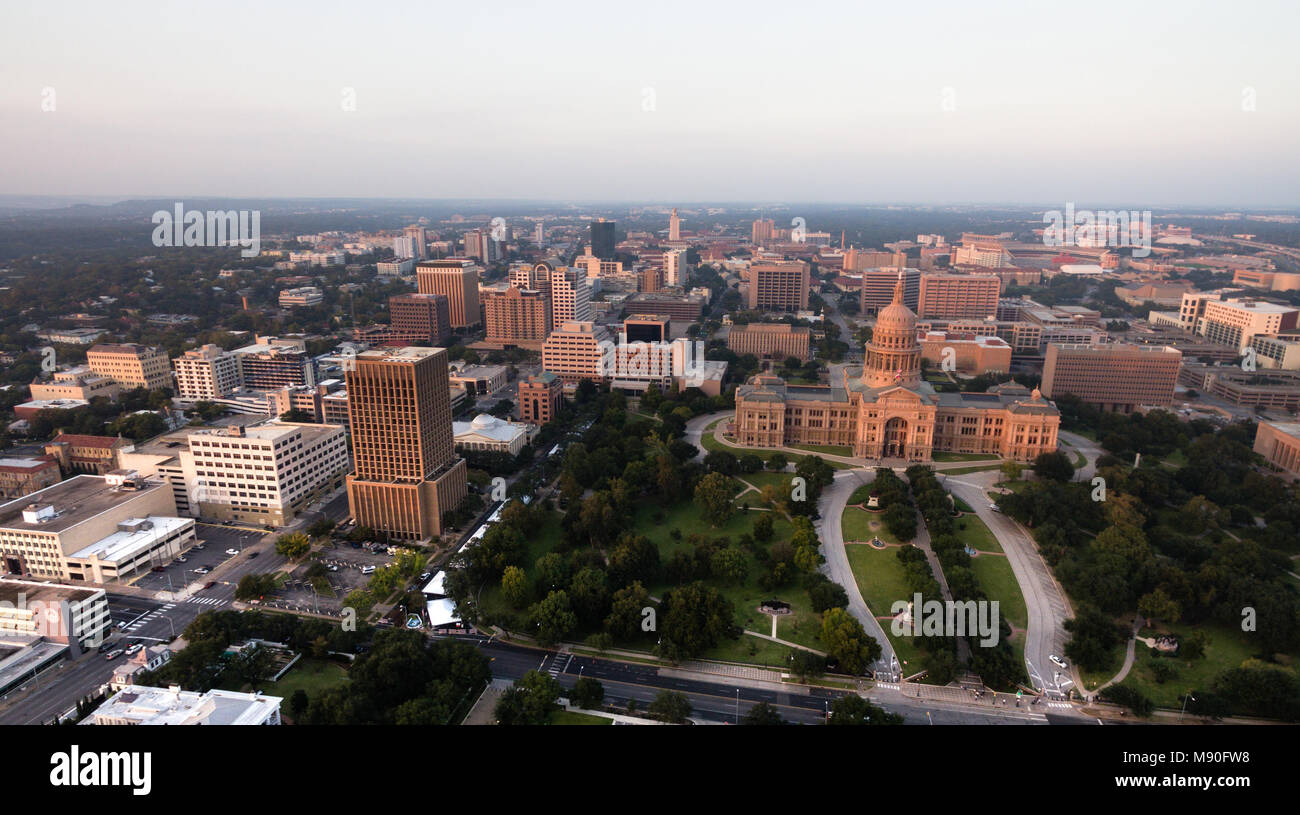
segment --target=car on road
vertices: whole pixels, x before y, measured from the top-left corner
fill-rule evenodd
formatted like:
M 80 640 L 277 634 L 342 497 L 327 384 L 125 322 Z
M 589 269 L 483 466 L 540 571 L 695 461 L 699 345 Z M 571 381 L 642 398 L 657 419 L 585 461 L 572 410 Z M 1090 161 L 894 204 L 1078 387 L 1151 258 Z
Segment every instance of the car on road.
M 235 556 L 241 553 L 239 550 L 232 548 L 228 548 L 230 549 L 225 550 L 225 554 L 232 556 Z
M 132 655 L 142 649 L 143 645 L 139 643 L 133 643 L 125 649 L 124 653 L 128 656 Z
M 106 641 L 98 647 L 98 653 L 102 654 L 107 652 L 113 650 L 115 646 L 114 643 Z
M 996 512 L 1000 512 L 999 507 L 994 503 L 990 503 L 988 506 L 991 511 Z
M 421 573 L 419 580 L 426 581 L 431 577 L 431 573 L 427 572 Z
M 1051 654 L 1048 659 L 1057 666 L 1063 669 L 1068 668 L 1068 662 L 1056 654 Z
M 216 585 L 216 581 L 209 581 L 204 584 L 204 589 L 210 589 Z
M 155 566 L 150 570 L 153 572 L 164 572 L 166 567 L 162 566 Z
M 207 574 L 211 571 L 206 567 L 198 567 L 193 570 L 196 574 Z
M 248 555 L 249 558 L 254 558 L 258 557 L 260 553 L 255 551 L 254 552 L 250 552 Z
M 177 556 L 176 561 L 177 562 L 183 563 L 188 562 L 187 558 L 183 556 Z
M 375 572 L 375 568 L 372 564 L 361 568 L 361 574 L 364 575 L 371 574 Z
M 114 649 L 106 654 L 105 657 L 106 661 L 111 661 L 123 655 L 123 651 L 120 649 Z
M 118 621 L 116 624 L 116 629 L 121 630 L 126 627 L 126 621 Z

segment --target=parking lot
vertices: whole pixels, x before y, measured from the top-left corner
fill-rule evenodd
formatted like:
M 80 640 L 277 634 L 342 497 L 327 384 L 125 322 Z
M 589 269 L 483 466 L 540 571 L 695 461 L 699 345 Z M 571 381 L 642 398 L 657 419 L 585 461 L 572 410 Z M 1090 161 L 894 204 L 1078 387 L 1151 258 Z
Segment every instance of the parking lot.
M 269 533 L 257 530 L 200 523 L 196 527 L 198 543 L 182 554 L 185 561 L 176 560 L 163 566 L 161 570 L 148 572 L 134 581 L 134 585 L 143 589 L 177 591 L 189 583 L 204 580 L 204 572 L 195 570 L 211 570 L 235 556 L 225 554 L 228 549 L 241 550 L 256 543 Z
M 295 568 L 282 586 L 265 599 L 265 605 L 297 611 L 308 611 L 327 614 L 337 614 L 342 606 L 342 599 L 353 590 L 364 588 L 371 578 L 371 574 L 363 574 L 362 569 L 368 567 L 381 568 L 394 560 L 382 547 L 372 550 L 336 540 L 332 544 L 324 546 L 320 553 Z M 313 562 L 318 562 L 330 569 L 325 576 L 335 597 L 318 594 L 305 575 Z

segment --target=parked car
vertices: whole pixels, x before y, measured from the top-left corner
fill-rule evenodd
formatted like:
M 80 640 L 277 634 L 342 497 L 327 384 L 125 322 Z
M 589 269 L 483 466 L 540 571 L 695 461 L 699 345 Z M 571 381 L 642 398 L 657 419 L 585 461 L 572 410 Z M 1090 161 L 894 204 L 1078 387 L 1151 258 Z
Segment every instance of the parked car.
M 164 572 L 166 567 L 162 566 L 155 566 L 150 570 L 153 572 Z
M 143 648 L 143 645 L 139 643 L 133 643 L 125 649 L 125 654 L 129 656 L 134 654 Z
M 260 553 L 258 552 L 250 552 L 248 555 L 249 558 L 254 558 L 258 557 Z
M 1057 655 L 1053 654 L 1048 657 L 1052 662 L 1060 668 L 1064 669 L 1068 668 L 1068 664 L 1066 660 Z
M 116 649 L 109 652 L 104 656 L 107 661 L 111 661 L 123 655 L 123 651 L 119 649 Z
M 225 552 L 225 554 L 233 556 L 240 554 L 239 550 L 232 548 L 228 548 Z
M 204 584 L 204 589 L 210 589 L 216 585 L 216 581 L 209 581 Z
M 177 562 L 183 563 L 188 562 L 187 558 L 183 556 L 177 556 L 176 561 Z
M 375 568 L 372 564 L 361 568 L 361 574 L 366 575 L 371 574 L 375 572 Z
M 208 574 L 211 570 L 205 567 L 199 567 L 193 570 L 197 574 Z

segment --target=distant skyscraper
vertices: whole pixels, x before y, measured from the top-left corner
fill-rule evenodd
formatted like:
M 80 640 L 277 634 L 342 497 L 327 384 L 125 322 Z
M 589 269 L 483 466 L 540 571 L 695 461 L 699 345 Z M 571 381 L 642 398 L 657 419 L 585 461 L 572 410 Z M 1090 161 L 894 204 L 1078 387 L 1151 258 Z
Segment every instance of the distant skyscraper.
M 670 215 L 669 224 L 669 241 L 680 241 L 680 220 L 677 209 L 673 208 Z
M 416 225 L 412 225 L 404 228 L 404 236 L 411 239 L 413 246 L 414 254 L 409 256 L 418 260 L 422 260 L 428 258 L 427 249 L 428 242 L 426 229 L 422 226 Z
M 782 311 L 794 311 L 807 309 L 810 286 L 810 272 L 808 264 L 802 261 L 782 261 L 752 262 L 749 271 L 749 308 Z
M 442 534 L 444 514 L 457 508 L 467 493 L 466 464 L 455 454 L 446 349 L 410 347 L 365 351 L 350 362 L 345 374 L 348 397 L 348 411 L 355 469 L 347 479 L 348 506 L 356 523 L 405 540 L 425 540 Z
M 615 234 L 615 222 L 600 218 L 590 224 L 592 254 L 603 260 L 614 260 L 616 243 Z
M 543 222 L 539 221 L 535 226 L 534 233 L 534 242 L 541 246 L 545 241 L 545 231 Z
M 751 234 L 751 242 L 756 245 L 764 245 L 772 241 L 775 229 L 773 219 L 758 219 L 753 222 Z
M 685 286 L 687 282 L 686 255 L 686 250 L 682 249 L 666 250 L 663 256 L 663 282 L 664 286 L 676 287 Z
M 493 263 L 500 259 L 500 243 L 492 237 L 490 230 L 479 229 L 467 232 L 463 235 L 464 251 L 466 256 L 479 259 L 485 263 Z

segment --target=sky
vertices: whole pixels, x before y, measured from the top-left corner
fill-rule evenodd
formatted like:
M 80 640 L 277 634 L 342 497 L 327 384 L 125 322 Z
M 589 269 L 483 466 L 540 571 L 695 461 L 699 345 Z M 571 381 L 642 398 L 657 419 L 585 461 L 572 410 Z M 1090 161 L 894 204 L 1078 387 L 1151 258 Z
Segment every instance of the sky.
M 1300 69 L 1300 2 L 1239 2 L 803 2 L 427 2 L 74 2 L 6 0 L 0 16 L 0 194 L 161 196 L 509 198 L 692 201 L 745 200 L 880 203 L 1034 203 L 1139 206 L 1296 207 L 1300 201 Z

